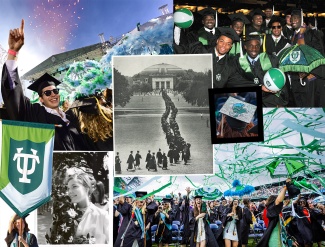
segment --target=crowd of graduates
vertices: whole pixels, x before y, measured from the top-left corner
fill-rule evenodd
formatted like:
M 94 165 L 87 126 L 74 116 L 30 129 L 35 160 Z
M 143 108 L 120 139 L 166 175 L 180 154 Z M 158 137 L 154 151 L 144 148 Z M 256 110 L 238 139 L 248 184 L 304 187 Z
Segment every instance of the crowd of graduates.
M 296 68 L 294 72 L 286 72 L 286 83 L 280 92 L 271 91 L 263 84 L 263 77 L 270 68 L 278 68 L 279 64 L 281 51 L 291 46 L 300 45 L 306 45 L 313 48 L 315 52 L 324 55 L 324 37 L 323 32 L 317 29 L 317 21 L 314 17 L 304 18 L 302 9 L 291 9 L 284 12 L 285 20 L 279 16 L 273 15 L 272 6 L 265 5 L 265 10 L 253 9 L 247 17 L 241 13 L 227 15 L 231 21 L 230 27 L 216 27 L 215 9 L 207 8 L 200 11 L 203 26 L 198 30 L 194 28 L 182 29 L 175 25 L 174 40 L 174 49 L 177 54 L 193 54 L 212 53 L 213 59 L 213 81 L 216 88 L 261 86 L 263 94 L 263 105 L 267 107 L 324 107 L 325 103 L 321 96 L 324 92 L 325 75 L 322 64 L 308 73 L 302 68 Z
M 285 184 L 278 193 L 258 202 L 252 202 L 247 195 L 242 198 L 234 197 L 222 197 L 216 200 L 207 201 L 195 191 L 191 192 L 191 188 L 186 188 L 186 194 L 168 195 L 160 201 L 155 200 L 154 195 L 147 195 L 147 192 L 139 191 L 135 192 L 135 198 L 130 196 L 121 196 L 114 199 L 114 239 L 113 237 L 114 247 L 122 246 L 127 247 L 136 243 L 140 246 L 151 246 L 155 244 L 159 246 L 166 246 L 176 242 L 184 246 L 247 246 L 251 237 L 257 242 L 256 246 L 312 246 L 316 242 L 320 247 L 325 238 L 325 209 L 324 204 L 315 202 L 311 199 L 300 194 L 300 190 L 292 184 L 291 179 L 287 179 Z

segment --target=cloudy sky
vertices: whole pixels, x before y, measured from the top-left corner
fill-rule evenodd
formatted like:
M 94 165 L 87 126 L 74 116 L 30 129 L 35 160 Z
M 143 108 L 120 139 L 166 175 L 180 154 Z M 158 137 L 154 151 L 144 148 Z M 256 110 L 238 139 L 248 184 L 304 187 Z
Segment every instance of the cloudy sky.
M 173 7 L 172 0 L 90 0 L 9 0 L 0 0 L 0 5 L 2 10 L 0 18 L 0 44 L 6 51 L 8 47 L 7 42 L 9 29 L 20 27 L 21 19 L 25 19 L 25 44 L 19 56 L 20 64 L 20 74 L 25 73 L 52 55 L 78 48 L 101 42 L 98 34 L 103 33 L 106 40 L 112 37 L 120 37 L 124 34 L 134 29 L 138 23 L 143 24 L 163 14 L 158 8 L 166 4 L 170 14 Z

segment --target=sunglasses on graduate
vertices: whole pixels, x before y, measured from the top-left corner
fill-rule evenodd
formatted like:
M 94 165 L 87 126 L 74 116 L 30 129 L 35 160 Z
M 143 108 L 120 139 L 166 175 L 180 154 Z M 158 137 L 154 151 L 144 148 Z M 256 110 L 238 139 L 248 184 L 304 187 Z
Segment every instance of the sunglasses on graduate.
M 43 92 L 44 95 L 49 96 L 50 96 L 52 92 L 56 95 L 59 94 L 59 89 L 55 89 L 51 90 L 47 90 Z
M 283 27 L 280 25 L 278 26 L 272 26 L 272 29 L 281 29 Z

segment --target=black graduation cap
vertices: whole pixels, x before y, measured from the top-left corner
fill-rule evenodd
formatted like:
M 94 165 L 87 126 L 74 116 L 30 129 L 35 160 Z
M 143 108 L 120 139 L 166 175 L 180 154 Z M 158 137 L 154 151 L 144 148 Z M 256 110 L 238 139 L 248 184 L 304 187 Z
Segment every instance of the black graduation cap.
M 199 198 L 201 198 L 202 200 L 203 196 L 196 194 L 195 196 L 194 194 L 194 199 Z
M 43 75 L 32 83 L 32 84 L 28 86 L 28 90 L 29 89 L 38 93 L 40 97 L 42 94 L 42 89 L 49 86 L 54 85 L 52 86 L 57 86 L 62 83 L 61 82 L 52 76 L 47 73 L 46 73 Z
M 258 134 L 258 124 L 256 124 L 256 125 L 252 127 L 252 128 L 247 131 L 249 133 Z
M 297 15 L 301 17 L 302 13 L 302 9 L 300 8 L 294 8 L 293 10 L 292 8 L 291 15 L 292 16 Z
M 203 9 L 197 12 L 203 17 L 210 15 L 214 16 L 215 18 L 216 11 L 210 7 L 206 7 L 208 8 Z
M 165 203 L 171 203 L 172 199 L 173 198 L 167 197 L 166 197 L 162 199 L 162 202 Z
M 285 16 L 290 15 L 291 15 L 291 13 L 293 9 L 291 8 L 287 8 L 289 9 L 284 10 L 284 12 L 282 12 Z
M 237 42 L 241 39 L 239 37 L 233 28 L 225 27 L 219 27 L 218 29 L 220 32 L 220 36 L 218 37 L 223 36 L 225 36 L 233 40 L 233 42 Z
M 282 27 L 285 23 L 284 19 L 278 16 L 275 16 L 273 15 L 270 20 L 268 24 L 268 27 L 271 28 L 273 23 L 275 22 L 279 22 Z
M 76 100 L 71 104 L 70 108 L 79 108 L 80 111 L 84 113 L 91 113 L 96 114 L 98 113 L 97 109 L 98 111 L 97 101 L 95 97 L 88 97 L 86 98 L 81 98 Z
M 261 34 L 248 34 L 250 35 L 246 35 L 245 40 L 247 42 L 253 40 L 257 40 L 261 42 Z
M 258 9 L 254 9 L 248 14 L 252 17 L 256 15 L 262 15 L 260 16 L 265 17 L 265 14 L 261 9 L 257 8 Z
M 237 20 L 241 20 L 244 24 L 249 24 L 250 22 L 246 16 L 243 13 L 239 12 L 241 13 L 229 14 L 228 17 L 230 18 L 231 22 L 233 22 Z
M 136 191 L 135 194 L 136 198 L 140 198 L 148 194 L 146 193 L 148 192 L 142 191 Z
M 272 9 L 273 11 L 273 6 L 275 6 L 271 3 L 266 3 L 268 4 L 264 4 L 263 7 L 264 10 L 268 9 Z

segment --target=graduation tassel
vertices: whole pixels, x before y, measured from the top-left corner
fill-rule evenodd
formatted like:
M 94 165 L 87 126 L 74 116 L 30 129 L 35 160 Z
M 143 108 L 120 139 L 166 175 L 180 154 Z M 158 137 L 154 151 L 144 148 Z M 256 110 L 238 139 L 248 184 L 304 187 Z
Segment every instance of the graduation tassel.
M 240 49 L 240 57 L 243 57 L 242 42 L 242 40 L 240 37 L 240 43 L 239 41 Z
M 301 7 L 301 26 L 305 25 L 304 24 L 303 15 L 303 9 Z
M 266 51 L 266 36 L 264 33 L 263 42 L 263 53 L 267 52 Z
M 315 16 L 315 27 L 317 31 L 317 18 Z
M 215 22 L 215 26 L 217 29 L 218 25 L 218 7 L 216 11 Z

